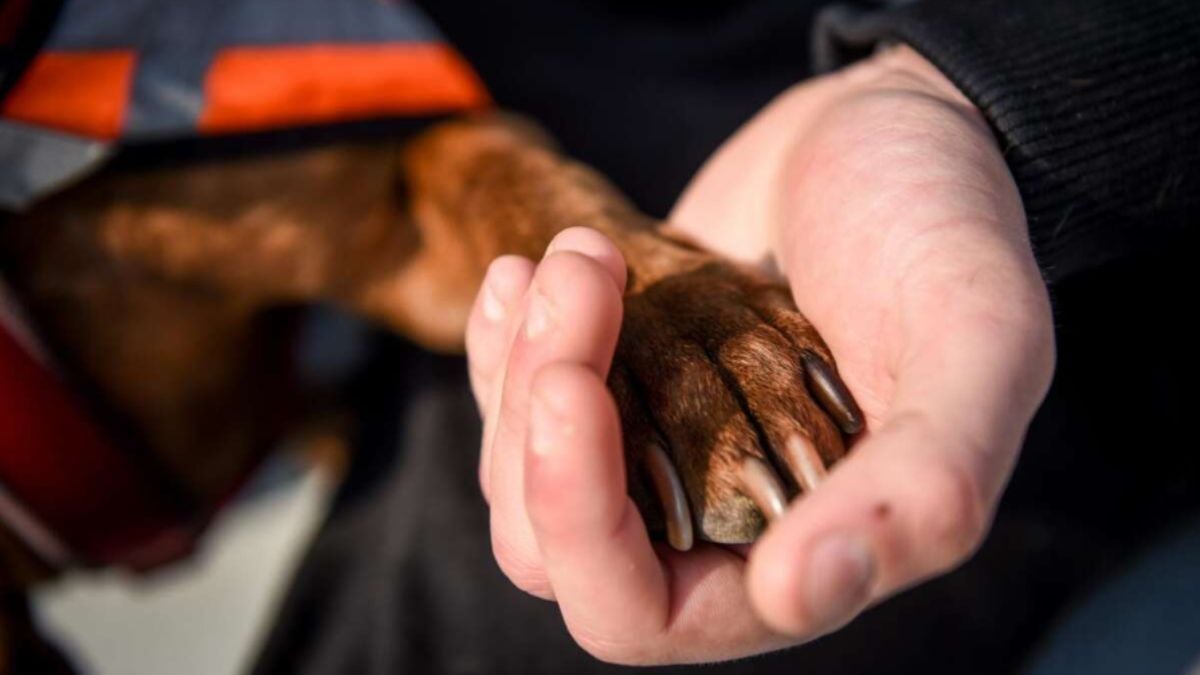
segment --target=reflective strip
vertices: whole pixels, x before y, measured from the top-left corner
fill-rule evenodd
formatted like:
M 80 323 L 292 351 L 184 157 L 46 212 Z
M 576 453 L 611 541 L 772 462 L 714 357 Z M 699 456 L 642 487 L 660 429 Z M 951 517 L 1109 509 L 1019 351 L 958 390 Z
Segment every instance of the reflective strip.
M 17 123 L 64 135 L 34 136 L 0 128 L 0 208 L 21 209 L 75 179 L 112 153 L 107 144 L 85 145 L 84 140 L 129 144 L 229 133 L 407 115 L 431 116 L 488 106 L 488 94 L 468 64 L 444 41 L 434 25 L 414 3 L 398 0 L 242 0 L 227 2 L 140 0 L 65 0 L 43 49 L 0 105 L 0 126 Z M 34 147 L 34 139 L 44 140 L 46 147 Z
M 44 348 L 37 339 L 23 312 L 16 302 L 6 284 L 0 278 L 0 330 L 6 330 L 11 336 L 25 351 L 46 367 L 50 367 L 50 359 Z
M 44 548 L 43 554 L 53 558 L 55 541 L 87 564 L 122 564 L 139 570 L 184 555 L 193 540 L 191 528 L 199 523 L 195 511 L 187 511 L 155 480 L 112 445 L 60 379 L 33 359 L 7 330 L 0 330 L 0 479 L 11 504 L 20 507 L 8 514 L 20 520 L 23 514 L 31 517 L 14 527 L 25 526 L 30 545 Z M 44 534 L 53 533 L 51 540 L 39 536 L 38 529 Z
M 129 110 L 125 122 L 122 140 L 140 142 L 194 135 L 198 118 L 203 106 L 203 81 L 215 52 L 206 49 L 196 50 L 179 50 L 158 54 L 152 59 L 140 58 L 132 87 Z
M 226 49 L 217 55 L 205 81 L 206 106 L 199 119 L 200 132 L 210 134 L 264 129 L 397 114 L 427 114 L 487 106 L 488 96 L 468 65 L 452 50 L 439 43 L 352 46 L 330 45 Z
M 12 211 L 22 211 L 38 199 L 94 170 L 111 154 L 112 148 L 105 142 L 6 121 L 0 121 L 0 156 L 4 161 L 0 165 L 0 208 Z
M 0 483 L 0 520 L 46 563 L 58 568 L 63 568 L 71 564 L 74 558 L 66 546 L 35 516 Z M 4 282 L 0 279 L 0 332 L 6 332 L 13 341 L 44 368 L 51 368 L 48 355 L 38 341 Z
M 115 139 L 120 135 L 126 111 L 135 62 L 135 53 L 125 50 L 88 52 L 43 52 L 36 57 L 0 107 L 0 115 L 9 119 L 100 139 Z
M 64 569 L 72 565 L 74 558 L 65 545 L 42 523 L 33 515 L 0 484 L 0 520 L 27 546 L 44 562 L 57 569 Z
M 362 44 L 441 41 L 441 34 L 415 3 L 405 0 L 67 0 L 46 46 L 50 50 L 130 49 L 149 58 L 171 57 L 182 52 L 213 52 L 229 46 L 259 46 L 332 42 Z

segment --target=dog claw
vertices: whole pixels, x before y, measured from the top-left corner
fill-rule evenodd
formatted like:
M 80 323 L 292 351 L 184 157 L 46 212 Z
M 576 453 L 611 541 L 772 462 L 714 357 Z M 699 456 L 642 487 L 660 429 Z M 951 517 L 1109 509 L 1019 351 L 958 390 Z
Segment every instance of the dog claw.
M 756 505 L 769 522 L 781 517 L 786 509 L 787 501 L 783 487 L 771 468 L 761 460 L 755 457 L 745 457 L 741 469 L 741 483 L 747 495 Z
M 788 454 L 789 464 L 793 471 L 797 482 L 805 493 L 810 493 L 825 479 L 827 472 L 824 464 L 815 447 L 808 438 L 798 435 L 793 435 L 786 441 L 786 450 Z
M 863 429 L 863 419 L 861 411 L 843 382 L 833 369 L 820 357 L 809 351 L 803 351 L 802 361 L 816 398 L 829 413 L 844 433 L 852 436 Z
M 654 489 L 662 503 L 666 526 L 668 543 L 679 552 L 691 550 L 694 540 L 692 519 L 689 503 L 680 478 L 672 462 L 661 446 L 652 443 L 644 456 L 645 465 L 653 484 Z

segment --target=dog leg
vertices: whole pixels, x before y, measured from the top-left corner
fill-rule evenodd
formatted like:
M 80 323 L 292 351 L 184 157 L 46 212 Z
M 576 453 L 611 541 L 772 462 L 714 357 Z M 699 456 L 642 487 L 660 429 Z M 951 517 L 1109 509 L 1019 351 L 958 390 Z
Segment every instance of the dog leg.
M 124 285 L 121 292 L 136 292 L 133 280 L 158 282 L 186 304 L 189 293 L 218 298 L 232 326 L 242 326 L 266 306 L 320 300 L 340 302 L 437 350 L 460 349 L 471 301 L 489 261 L 504 253 L 539 258 L 556 233 L 570 226 L 585 225 L 608 235 L 623 253 L 629 267 L 625 317 L 612 382 L 624 420 L 630 487 L 652 527 L 676 532 L 677 547 L 691 545 L 681 534 L 690 519 L 699 538 L 728 543 L 752 541 L 790 496 L 816 488 L 826 466 L 844 454 L 843 436 L 861 428 L 861 417 L 838 379 L 829 349 L 791 302 L 787 288 L 753 270 L 737 267 L 663 233 L 594 172 L 557 154 L 547 139 L 527 124 L 497 115 L 441 124 L 404 145 L 344 146 L 304 153 L 143 172 L 109 171 L 59 196 L 23 218 L 16 237 L 34 251 L 58 250 L 31 272 L 76 298 L 77 324 L 64 342 L 93 341 L 97 331 L 118 334 L 125 317 L 99 311 L 88 300 L 96 271 L 75 271 L 65 262 L 94 259 Z M 124 401 L 136 409 L 140 424 L 155 426 L 154 383 L 134 379 Z M 235 393 L 236 378 L 227 377 L 209 391 Z M 103 372 L 103 354 L 93 354 L 91 368 Z M 211 338 L 175 335 L 180 343 Z
M 624 321 L 610 381 L 622 417 L 630 490 L 652 528 L 664 532 L 675 547 L 687 549 L 693 537 L 724 543 L 752 542 L 792 496 L 818 488 L 828 466 L 845 454 L 844 435 L 856 434 L 864 424 L 860 413 L 837 374 L 831 354 L 811 324 L 796 309 L 786 286 L 753 270 L 738 267 L 664 233 L 657 222 L 641 214 L 596 173 L 557 154 L 545 137 L 520 122 L 501 117 L 453 122 L 434 129 L 409 144 L 401 156 L 402 173 L 410 190 L 409 211 L 424 243 L 430 280 L 446 269 L 457 279 L 463 315 L 489 261 L 504 253 L 539 258 L 555 234 L 570 226 L 587 226 L 606 234 L 622 252 L 629 267 Z M 396 312 L 412 312 L 411 297 L 396 294 Z M 367 307 L 386 309 L 387 284 Z M 456 279 L 440 277 L 439 287 L 451 288 Z M 420 310 L 436 316 L 437 306 Z

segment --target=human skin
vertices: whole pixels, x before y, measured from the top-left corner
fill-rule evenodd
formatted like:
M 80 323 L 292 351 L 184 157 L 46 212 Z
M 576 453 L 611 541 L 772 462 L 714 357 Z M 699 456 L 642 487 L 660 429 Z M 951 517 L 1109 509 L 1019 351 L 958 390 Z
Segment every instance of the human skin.
M 569 630 L 582 647 L 602 660 L 638 664 L 709 661 L 733 658 L 804 642 L 842 626 L 870 605 L 964 562 L 984 538 L 1032 417 L 1048 388 L 1054 368 L 1054 340 L 1048 295 L 1031 252 L 1020 197 L 983 116 L 932 66 L 908 47 L 896 47 L 846 70 L 795 86 L 758 114 L 721 148 L 694 179 L 669 218 L 670 224 L 715 251 L 780 274 L 837 358 L 839 372 L 865 412 L 866 428 L 820 489 L 795 501 L 751 549 L 703 546 L 682 554 L 650 542 L 625 489 L 618 417 L 604 383 L 620 324 L 625 265 L 614 247 L 596 232 L 575 228 L 560 234 L 539 263 L 509 256 L 493 263 L 473 310 L 467 336 L 473 386 L 486 422 L 480 480 L 490 505 L 494 554 L 511 581 L 528 592 L 558 602 Z

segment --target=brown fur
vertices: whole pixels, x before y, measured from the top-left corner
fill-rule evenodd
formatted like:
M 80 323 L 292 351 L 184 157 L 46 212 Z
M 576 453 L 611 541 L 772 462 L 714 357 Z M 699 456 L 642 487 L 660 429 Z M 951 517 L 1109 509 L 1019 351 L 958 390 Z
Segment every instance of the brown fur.
M 842 455 L 841 435 L 804 392 L 801 348 L 830 357 L 814 330 L 791 306 L 784 289 L 662 233 L 595 173 L 558 155 L 541 132 L 512 118 L 492 117 L 446 123 L 405 144 L 341 145 L 306 151 L 153 170 L 107 170 L 53 197 L 0 228 L 0 248 L 9 280 L 52 348 L 103 407 L 126 441 L 146 448 L 195 500 L 216 500 L 243 471 L 296 423 L 296 408 L 286 397 L 288 364 L 272 356 L 282 335 L 266 313 L 274 307 L 317 301 L 335 302 L 438 350 L 460 350 L 469 306 L 488 262 L 508 252 L 538 258 L 557 231 L 581 224 L 612 237 L 630 265 L 625 320 L 612 381 L 624 420 L 633 492 L 653 525 L 660 522 L 638 469 L 641 452 L 649 441 L 664 445 L 680 469 L 702 536 L 724 541 L 747 541 L 762 528 L 761 516 L 737 486 L 737 468 L 745 453 L 782 465 L 770 448 L 797 429 L 814 438 L 827 462 Z M 18 588 L 44 573 L 11 537 L 0 535 L 0 577 Z

